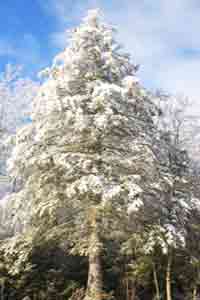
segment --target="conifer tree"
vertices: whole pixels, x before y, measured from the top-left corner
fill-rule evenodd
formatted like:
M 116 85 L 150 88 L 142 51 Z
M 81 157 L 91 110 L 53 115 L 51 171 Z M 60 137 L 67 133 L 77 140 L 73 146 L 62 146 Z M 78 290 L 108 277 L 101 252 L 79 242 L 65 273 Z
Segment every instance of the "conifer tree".
M 29 228 L 38 229 L 40 233 L 65 226 L 69 232 L 72 252 L 76 251 L 80 254 L 88 256 L 89 266 L 86 299 L 97 300 L 103 299 L 104 288 L 103 283 L 102 258 L 105 245 L 103 241 L 106 236 L 115 237 L 123 231 L 123 220 L 142 207 L 146 198 L 152 199 L 151 190 L 155 184 L 159 185 L 159 160 L 155 152 L 156 134 L 153 118 L 157 111 L 148 94 L 140 85 L 135 74 L 137 68 L 132 64 L 129 55 L 123 53 L 113 36 L 113 29 L 102 22 L 98 11 L 91 10 L 81 25 L 71 33 L 68 47 L 54 59 L 52 66 L 42 72 L 46 79 L 39 91 L 34 101 L 32 116 L 32 122 L 17 132 L 15 148 L 9 166 L 12 176 L 20 182 L 21 188 L 15 197 L 18 218 L 22 222 L 21 232 L 25 234 Z

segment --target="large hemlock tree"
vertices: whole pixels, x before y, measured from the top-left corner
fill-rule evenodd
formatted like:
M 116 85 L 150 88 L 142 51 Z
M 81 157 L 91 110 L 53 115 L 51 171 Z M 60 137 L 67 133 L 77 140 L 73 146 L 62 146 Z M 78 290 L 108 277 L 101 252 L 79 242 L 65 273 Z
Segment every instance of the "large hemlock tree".
M 14 195 L 15 201 L 15 217 L 21 220 L 20 232 L 26 235 L 29 230 L 43 232 L 67 225 L 72 254 L 73 252 L 88 256 L 89 265 L 87 289 L 85 299 L 101 300 L 104 296 L 102 262 L 105 238 L 121 237 L 126 227 L 126 221 L 146 203 L 151 207 L 151 201 L 161 190 L 169 185 L 167 175 L 161 172 L 155 128 L 153 118 L 157 113 L 157 109 L 144 89 L 142 89 L 135 75 L 136 68 L 131 62 L 129 56 L 123 53 L 113 37 L 113 29 L 100 21 L 98 13 L 95 9 L 89 12 L 83 23 L 71 33 L 69 46 L 61 54 L 56 57 L 51 68 L 47 69 L 43 73 L 47 78 L 38 93 L 34 101 L 32 116 L 32 122 L 17 132 L 15 148 L 9 166 L 12 176 L 20 182 L 21 188 L 19 192 Z

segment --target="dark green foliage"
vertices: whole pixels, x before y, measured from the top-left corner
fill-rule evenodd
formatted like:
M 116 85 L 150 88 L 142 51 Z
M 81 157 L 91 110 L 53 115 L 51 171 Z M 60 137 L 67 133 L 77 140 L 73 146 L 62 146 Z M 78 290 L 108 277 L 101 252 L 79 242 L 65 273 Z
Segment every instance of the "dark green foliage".
M 20 300 L 27 295 L 32 299 L 37 300 L 47 299 L 52 300 L 56 299 L 60 300 L 69 299 L 75 290 L 85 286 L 87 277 L 87 262 L 86 258 L 69 255 L 62 249 L 53 244 L 45 244 L 34 248 L 28 262 L 34 267 L 28 272 L 22 272 L 17 276 L 12 278 L 5 269 L 1 268 L 0 273 L 2 281 L 4 278 L 4 296 L 12 300 Z

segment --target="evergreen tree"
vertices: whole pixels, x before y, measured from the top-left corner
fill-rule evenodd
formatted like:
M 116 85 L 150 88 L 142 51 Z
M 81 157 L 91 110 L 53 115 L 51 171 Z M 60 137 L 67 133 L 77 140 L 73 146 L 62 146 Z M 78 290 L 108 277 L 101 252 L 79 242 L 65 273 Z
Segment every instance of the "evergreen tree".
M 77 253 L 88 256 L 89 265 L 87 287 L 85 299 L 100 300 L 104 297 L 104 287 L 102 265 L 102 260 L 106 245 L 105 239 L 120 239 L 126 229 L 127 220 L 134 218 L 135 212 L 149 210 L 143 216 L 143 220 L 153 212 L 152 217 L 157 220 L 156 202 L 163 188 L 169 185 L 166 174 L 162 175 L 157 138 L 157 130 L 154 124 L 154 116 L 159 112 L 156 106 L 152 101 L 150 95 L 141 87 L 135 75 L 136 68 L 131 62 L 129 55 L 123 53 L 113 36 L 113 29 L 103 23 L 100 19 L 98 11 L 92 9 L 81 25 L 72 32 L 69 41 L 69 46 L 55 58 L 52 67 L 47 69 L 42 72 L 47 78 L 39 90 L 34 102 L 32 116 L 32 122 L 17 132 L 16 139 L 16 145 L 9 163 L 10 173 L 20 184 L 20 191 L 14 194 L 14 220 L 20 220 L 20 225 L 17 231 L 25 235 L 35 232 L 41 234 L 56 228 L 67 231 L 72 253 Z

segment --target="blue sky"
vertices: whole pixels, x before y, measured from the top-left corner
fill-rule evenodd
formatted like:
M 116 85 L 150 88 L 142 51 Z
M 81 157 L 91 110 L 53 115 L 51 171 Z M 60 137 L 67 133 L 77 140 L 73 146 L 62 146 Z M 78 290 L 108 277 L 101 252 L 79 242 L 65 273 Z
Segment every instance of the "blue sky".
M 0 0 L 0 72 L 8 62 L 22 64 L 27 74 L 34 77 L 38 71 L 44 67 L 50 64 L 54 55 L 63 48 L 66 43 L 65 29 L 78 25 L 81 19 L 89 8 L 99 7 L 103 10 L 106 20 L 118 28 L 118 39 L 132 55 L 133 60 L 141 65 L 139 76 L 146 87 L 161 88 L 169 91 L 173 93 L 182 93 L 191 97 L 199 108 L 198 101 L 200 94 L 199 74 L 200 66 L 200 0 L 194 0 L 90 0 Z
M 24 65 L 26 71 L 33 74 L 40 68 L 49 63 L 54 50 L 49 43 L 49 34 L 55 30 L 56 30 L 56 23 L 53 17 L 49 16 L 41 7 L 40 3 L 36 0 L 9 0 L 5 1 L 0 1 L 0 65 L 1 71 L 6 62 L 11 62 Z

